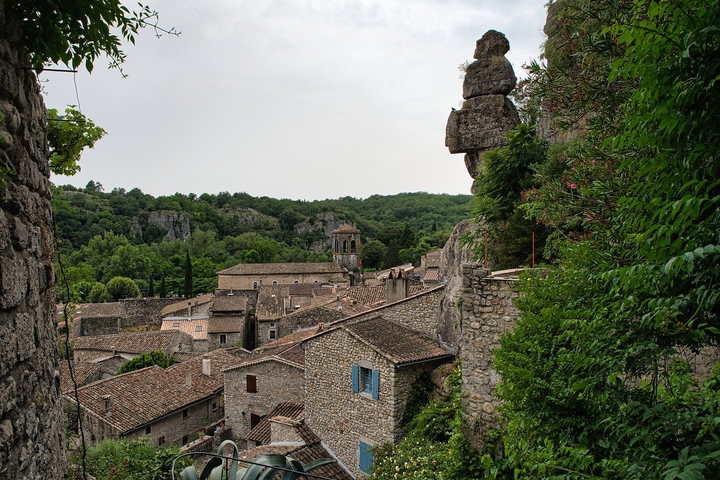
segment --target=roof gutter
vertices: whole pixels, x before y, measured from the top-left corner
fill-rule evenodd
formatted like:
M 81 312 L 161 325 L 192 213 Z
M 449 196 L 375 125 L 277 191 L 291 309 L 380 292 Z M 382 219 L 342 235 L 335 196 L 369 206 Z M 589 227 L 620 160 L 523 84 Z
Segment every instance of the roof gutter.
M 456 356 L 453 354 L 449 354 L 447 355 L 421 360 L 403 363 L 399 363 L 395 365 L 396 369 L 403 367 L 419 364 L 431 362 L 439 360 L 445 360 L 450 359 Z

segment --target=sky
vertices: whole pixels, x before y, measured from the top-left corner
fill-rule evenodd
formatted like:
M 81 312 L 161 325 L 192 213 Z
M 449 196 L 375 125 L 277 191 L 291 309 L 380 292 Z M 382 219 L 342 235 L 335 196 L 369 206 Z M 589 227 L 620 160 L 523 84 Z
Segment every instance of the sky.
M 476 40 L 491 28 L 505 33 L 510 43 L 509 59 L 519 78 L 524 76 L 522 66 L 540 55 L 545 17 L 544 0 L 146 0 L 160 15 L 160 26 L 176 28 L 182 35 L 157 38 L 151 30 L 141 31 L 134 45 L 126 45 L 125 79 L 100 58 L 91 74 L 44 72 L 40 75 L 47 107 L 62 110 L 68 105 L 80 105 L 81 112 L 107 131 L 107 135 L 81 157 L 81 171 L 72 177 L 52 176 L 53 184 L 83 187 L 91 180 L 101 183 L 106 191 L 137 188 L 154 196 L 192 193 L 245 192 L 254 196 L 308 200 L 418 192 L 468 194 L 472 183 L 461 154 L 451 155 L 444 145 L 446 121 L 452 107 L 458 108 L 462 100 L 462 80 L 459 65 L 472 60 Z

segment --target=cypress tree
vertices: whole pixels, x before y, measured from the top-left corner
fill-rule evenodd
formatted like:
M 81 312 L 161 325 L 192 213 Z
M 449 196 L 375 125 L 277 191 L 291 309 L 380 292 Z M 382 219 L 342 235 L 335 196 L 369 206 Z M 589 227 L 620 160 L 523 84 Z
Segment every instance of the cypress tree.
M 161 283 L 159 293 L 160 298 L 165 298 L 167 297 L 166 286 L 165 277 L 164 274 L 161 278 Z
M 190 256 L 188 251 L 186 251 L 185 273 L 184 288 L 185 298 L 191 298 L 193 291 L 193 285 L 192 268 Z
M 154 289 L 154 280 L 152 275 L 151 275 L 149 280 L 148 287 L 148 295 L 147 293 L 148 298 L 153 298 L 155 294 Z

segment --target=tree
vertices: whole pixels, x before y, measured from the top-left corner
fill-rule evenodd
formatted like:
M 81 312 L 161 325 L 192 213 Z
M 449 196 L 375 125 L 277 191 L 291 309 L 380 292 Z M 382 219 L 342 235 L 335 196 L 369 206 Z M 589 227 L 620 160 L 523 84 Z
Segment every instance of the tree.
M 72 106 L 68 106 L 63 116 L 59 115 L 56 109 L 48 109 L 47 114 L 48 123 L 47 127 L 48 141 L 50 148 L 49 168 L 54 174 L 71 176 L 80 171 L 79 161 L 82 151 L 86 148 L 93 148 L 94 144 L 106 134 L 105 130 L 95 124 Z
M 185 266 L 184 289 L 184 293 L 187 298 L 191 297 L 193 293 L 193 285 L 192 266 L 189 251 L 186 251 Z
M 161 283 L 160 288 L 158 293 L 160 298 L 167 298 L 167 293 L 165 276 L 163 275 L 161 278 Z
M 102 303 L 111 301 L 111 297 L 107 290 L 105 285 L 99 282 L 95 283 L 90 292 L 87 300 L 91 303 Z
M 122 365 L 116 374 L 118 375 L 130 372 L 151 366 L 156 365 L 162 368 L 166 368 L 174 363 L 173 359 L 164 354 L 162 351 L 154 350 L 153 351 L 141 354 L 122 364 Z
M 109 295 L 112 299 L 116 301 L 127 298 L 137 298 L 141 295 L 138 287 L 133 280 L 127 277 L 123 277 L 117 276 L 108 281 L 106 288 Z
M 378 240 L 371 240 L 361 246 L 360 256 L 363 263 L 364 268 L 371 268 L 379 269 L 387 252 L 387 248 L 383 243 Z
M 152 274 L 149 279 L 148 286 L 148 296 L 149 298 L 153 298 L 155 295 L 154 284 L 154 280 Z

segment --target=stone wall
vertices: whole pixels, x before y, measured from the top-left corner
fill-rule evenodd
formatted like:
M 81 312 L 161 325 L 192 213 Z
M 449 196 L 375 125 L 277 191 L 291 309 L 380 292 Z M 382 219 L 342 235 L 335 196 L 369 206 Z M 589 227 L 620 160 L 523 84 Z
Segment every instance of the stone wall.
M 143 329 L 152 330 L 158 330 L 162 324 L 160 313 L 164 307 L 178 302 L 177 298 L 150 298 L 146 299 L 124 299 L 119 301 L 118 315 L 83 317 L 73 320 L 71 336 L 90 336 L 116 334 L 129 330 L 139 331 Z
M 224 372 L 225 380 L 225 400 L 226 426 L 232 429 L 233 436 L 240 444 L 244 444 L 243 438 L 250 430 L 252 414 L 264 417 L 281 402 L 301 402 L 304 397 L 304 369 L 272 360 L 261 363 L 231 370 Z M 246 375 L 254 375 L 256 379 L 256 393 L 247 392 Z
M 65 448 L 63 416 L 59 387 L 60 376 L 57 364 L 54 313 L 53 225 L 50 198 L 45 108 L 35 74 L 23 67 L 29 64 L 20 44 L 21 34 L 17 22 L 10 16 L 7 2 L 0 0 L 0 166 L 13 171 L 0 189 L 0 339 L 0 474 L 2 478 L 48 479 L 63 478 L 65 470 Z
M 424 370 L 433 370 L 437 363 L 420 364 L 397 369 L 393 364 L 370 347 L 351 336 L 343 329 L 338 329 L 313 338 L 306 343 L 305 421 L 349 470 L 361 479 L 366 475 L 359 470 L 359 441 L 372 445 L 397 441 L 399 437 L 399 421 L 402 416 L 412 384 Z M 373 399 L 369 394 L 352 391 L 352 365 L 361 365 L 380 372 L 378 400 Z
M 459 320 L 459 329 L 461 337 L 458 355 L 462 363 L 463 391 L 463 411 L 469 427 L 469 439 L 472 445 L 479 447 L 487 430 L 498 426 L 498 417 L 497 408 L 500 403 L 495 393 L 499 378 L 492 365 L 493 359 L 492 351 L 499 346 L 499 340 L 502 334 L 511 329 L 519 315 L 513 301 L 518 295 L 513 286 L 515 280 L 491 276 L 490 272 L 477 264 L 464 264 L 462 270 L 461 316 Z

